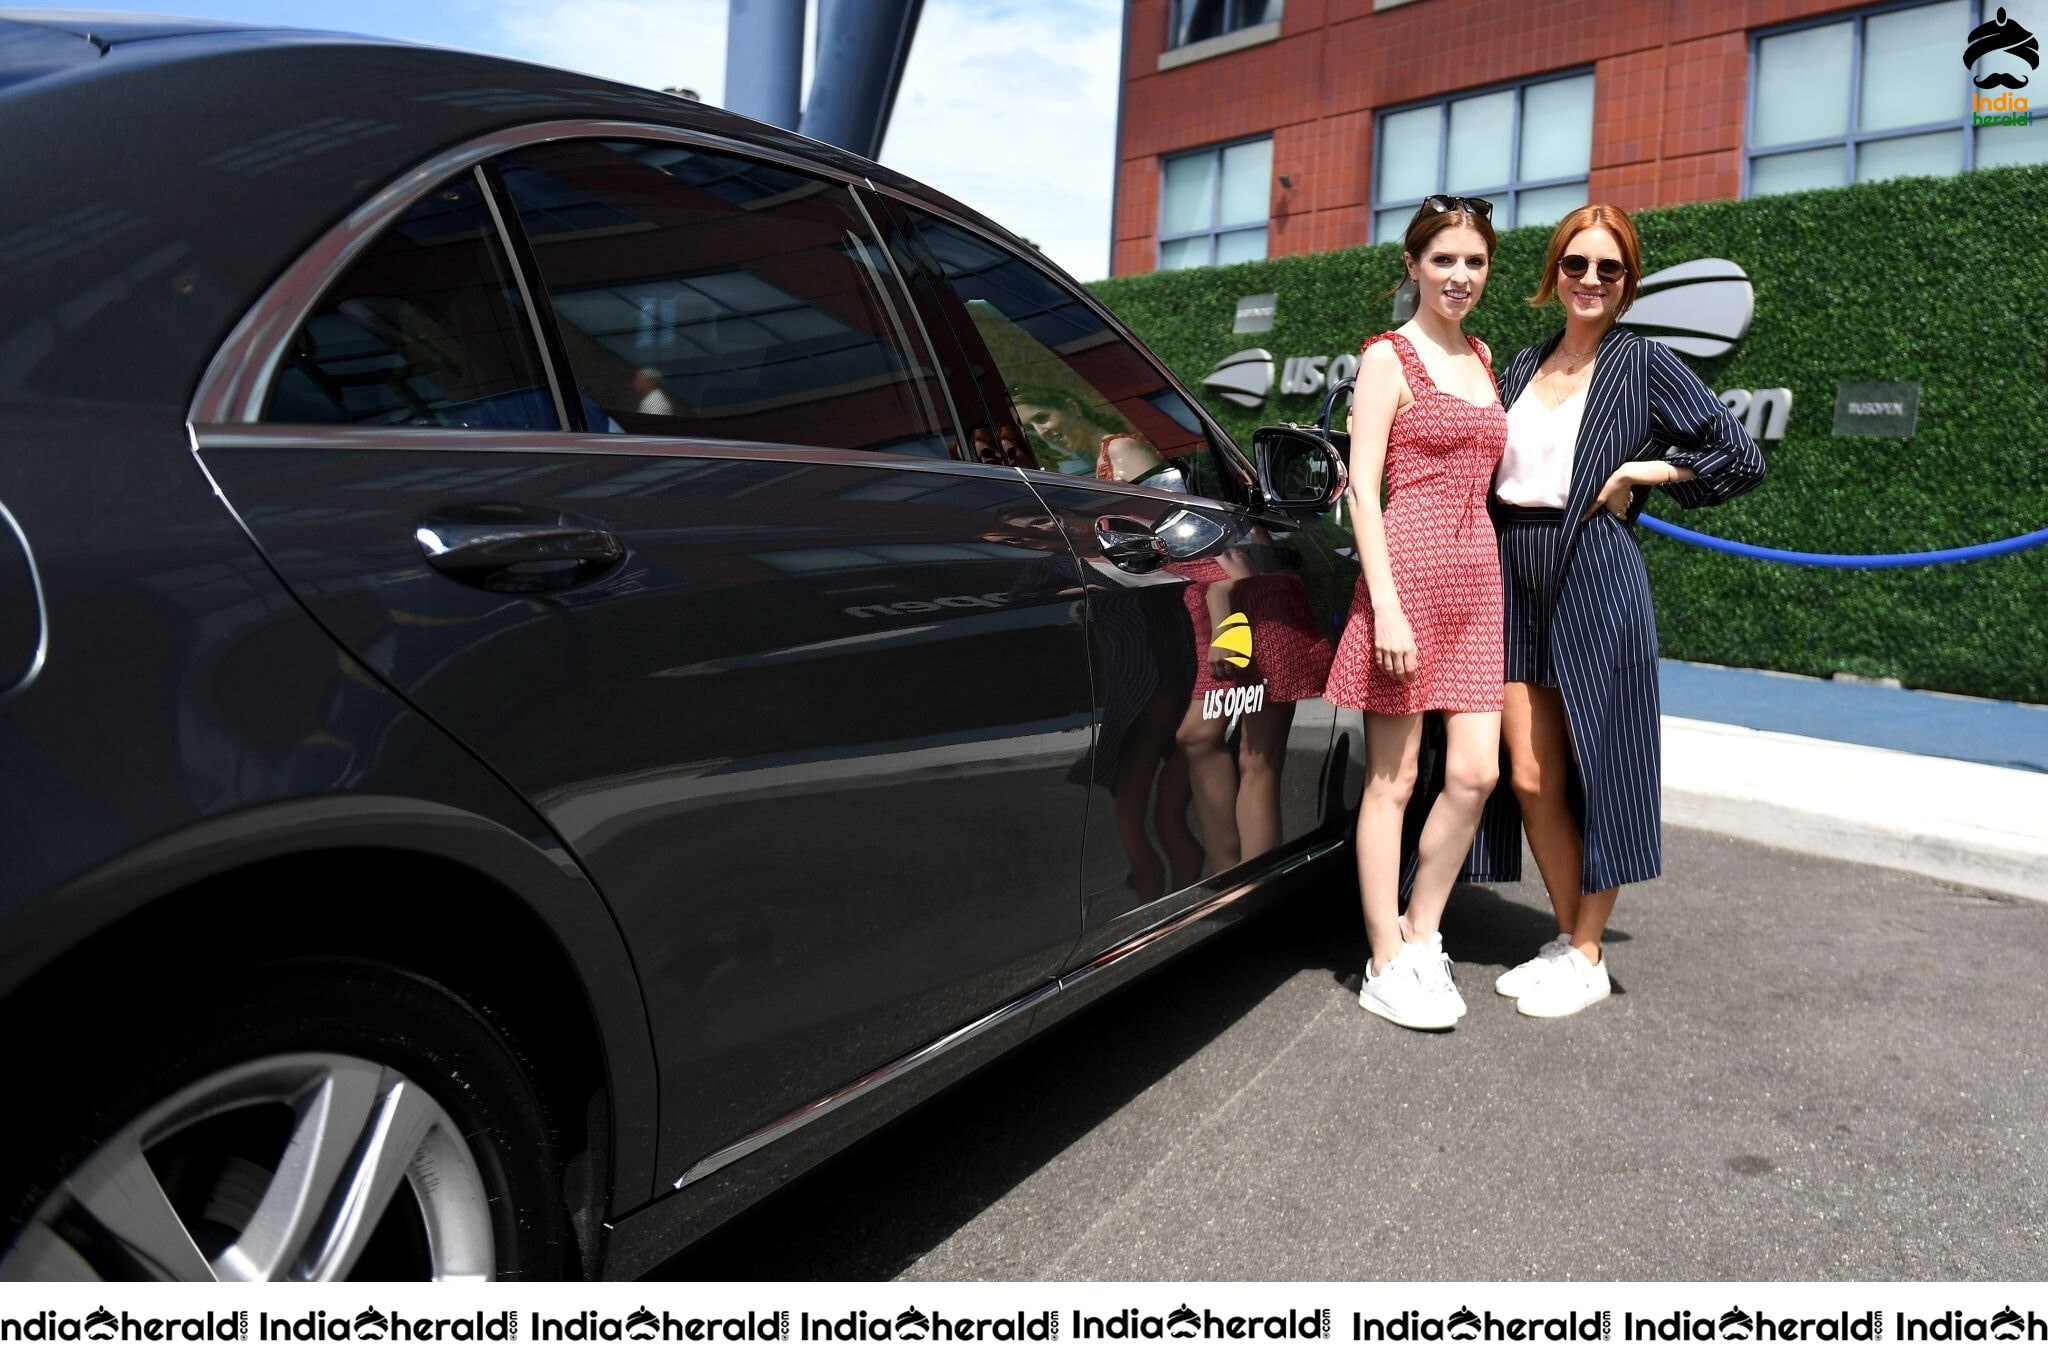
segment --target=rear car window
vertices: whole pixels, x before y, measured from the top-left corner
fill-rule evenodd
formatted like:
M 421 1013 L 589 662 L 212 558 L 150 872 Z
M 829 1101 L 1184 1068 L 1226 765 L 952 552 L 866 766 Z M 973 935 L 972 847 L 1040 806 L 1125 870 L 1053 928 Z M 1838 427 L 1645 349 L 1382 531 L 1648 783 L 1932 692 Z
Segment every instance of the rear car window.
M 911 231 L 902 248 L 916 269 L 941 282 L 938 303 L 982 383 L 982 399 L 995 418 L 994 436 L 1003 462 L 1115 482 L 1138 483 L 1225 499 L 1242 496 L 1238 485 L 1223 478 L 1208 427 L 1159 370 L 1073 291 L 1029 262 L 962 228 L 905 208 Z
M 475 172 L 464 172 L 425 197 L 379 238 L 323 298 L 283 357 L 265 408 L 265 420 L 288 423 L 557 430 L 561 424 L 506 254 Z
M 630 433 L 827 446 L 946 457 L 948 446 L 931 369 L 905 299 L 848 187 L 747 157 L 665 143 L 595 141 L 547 144 L 503 158 L 495 165 L 530 245 L 583 401 L 594 403 L 616 427 Z

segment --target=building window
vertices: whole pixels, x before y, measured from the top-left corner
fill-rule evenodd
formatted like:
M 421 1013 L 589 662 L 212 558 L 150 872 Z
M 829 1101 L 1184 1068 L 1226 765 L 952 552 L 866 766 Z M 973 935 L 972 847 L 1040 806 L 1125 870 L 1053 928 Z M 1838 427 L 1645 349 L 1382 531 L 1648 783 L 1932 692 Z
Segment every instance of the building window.
M 1591 73 L 1538 79 L 1382 113 L 1377 120 L 1372 240 L 1399 240 L 1421 200 L 1438 192 L 1490 198 L 1496 227 L 1549 224 L 1586 201 L 1591 148 L 1594 78 Z
M 1169 47 L 1178 47 L 1265 24 L 1278 22 L 1282 18 L 1283 0 L 1173 0 Z
M 1982 0 L 1943 0 L 1939 3 L 1871 9 L 1823 22 L 1757 34 L 1752 38 L 1752 86 L 1746 147 L 1746 197 L 1880 180 L 1905 175 L 1948 175 L 1972 168 L 2048 161 L 2048 119 L 2036 118 L 2031 125 L 1973 126 L 1973 106 L 1983 105 L 1982 117 L 1996 116 L 1998 98 L 2026 94 L 1998 83 L 1981 90 L 1972 82 L 1998 72 L 2025 78 L 2033 72 L 2020 52 L 2024 31 L 2048 30 L 2048 0 L 2009 0 L 1987 6 Z M 1978 29 L 2012 34 L 2012 47 L 1992 46 L 1972 68 L 1958 68 Z
M 1272 161 L 1272 139 L 1267 137 L 1170 157 L 1164 160 L 1160 214 L 1159 266 L 1161 270 L 1265 259 Z

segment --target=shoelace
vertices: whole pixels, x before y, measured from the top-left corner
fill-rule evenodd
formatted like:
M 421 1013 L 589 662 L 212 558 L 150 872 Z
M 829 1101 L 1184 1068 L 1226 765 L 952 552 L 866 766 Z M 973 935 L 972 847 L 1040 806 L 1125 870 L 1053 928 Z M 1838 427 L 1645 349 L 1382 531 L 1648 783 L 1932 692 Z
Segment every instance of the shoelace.
M 1427 973 L 1417 973 L 1430 988 L 1441 993 L 1456 994 L 1455 982 L 1451 972 L 1451 965 L 1448 954 L 1440 950 L 1433 956 Z

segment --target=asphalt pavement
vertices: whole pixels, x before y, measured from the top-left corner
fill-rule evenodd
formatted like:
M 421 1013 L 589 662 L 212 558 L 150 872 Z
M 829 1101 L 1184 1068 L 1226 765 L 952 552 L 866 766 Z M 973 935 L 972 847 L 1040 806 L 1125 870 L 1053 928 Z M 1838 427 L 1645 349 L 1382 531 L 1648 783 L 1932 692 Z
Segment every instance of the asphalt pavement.
M 1451 1034 L 1397 1030 L 1355 1005 L 1363 936 L 1340 890 L 1253 924 L 1184 958 L 958 1087 L 703 1242 L 663 1272 L 675 1278 L 797 1280 L 2041 1280 L 2048 1277 L 2048 1048 L 2048 919 L 2041 904 L 1695 831 L 1670 830 L 1664 879 L 1624 894 L 1607 941 L 1616 994 L 1572 1019 L 1526 1020 L 1491 984 L 1552 932 L 1539 883 L 1459 889 L 1444 931 L 1471 1012 Z
M 1458 889 L 1444 931 L 1471 1013 L 1448 1035 L 1410 1034 L 1361 1011 L 1354 1000 L 1365 950 L 1352 889 L 1336 884 L 1168 966 L 957 1087 L 700 1243 L 661 1272 L 682 1279 L 1205 1281 L 2048 1280 L 2048 709 L 1666 663 L 1666 876 L 1624 892 L 1606 941 L 1615 995 L 1557 1022 L 1522 1019 L 1491 983 L 1554 932 L 1532 862 L 1521 884 Z

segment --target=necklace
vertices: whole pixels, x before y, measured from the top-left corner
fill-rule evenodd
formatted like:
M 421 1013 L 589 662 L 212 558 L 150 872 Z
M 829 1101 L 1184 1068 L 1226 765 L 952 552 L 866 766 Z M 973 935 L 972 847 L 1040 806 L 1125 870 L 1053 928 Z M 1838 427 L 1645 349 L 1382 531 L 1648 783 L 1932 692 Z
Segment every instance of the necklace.
M 1583 352 L 1573 352 L 1565 349 L 1561 343 L 1553 353 L 1564 358 L 1564 363 L 1559 367 L 1564 374 L 1572 374 L 1597 353 L 1597 346 Z

